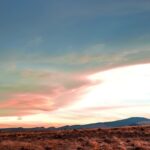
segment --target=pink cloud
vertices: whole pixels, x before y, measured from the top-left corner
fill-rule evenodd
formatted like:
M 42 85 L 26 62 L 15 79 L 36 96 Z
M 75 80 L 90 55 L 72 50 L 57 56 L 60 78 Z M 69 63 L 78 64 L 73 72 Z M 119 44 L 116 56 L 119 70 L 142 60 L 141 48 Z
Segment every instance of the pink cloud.
M 44 110 L 48 111 L 48 110 L 50 111 L 54 109 L 52 104 L 51 106 L 50 103 L 48 99 L 49 98 L 44 95 L 34 94 L 17 94 L 15 95 L 11 98 L 7 100 L 6 100 L 3 102 L 1 102 L 0 109 L 2 109 L 6 111 L 6 114 L 11 115 L 9 116 L 14 115 L 22 115 L 35 113 L 39 111 L 46 111 Z
M 0 116 L 20 114 L 18 113 L 22 114 L 20 115 L 37 113 L 40 111 L 51 111 L 64 107 L 73 103 L 78 100 L 81 95 L 82 95 L 83 89 L 97 83 L 94 83 L 87 78 L 87 74 L 79 73 L 80 74 L 74 73 L 69 73 L 53 71 L 37 70 L 25 70 L 20 72 L 21 78 L 20 82 L 16 83 L 16 85 L 9 85 L 9 90 L 11 92 L 7 92 L 2 96 L 1 97 L 2 101 L 0 103 L 0 109 L 3 109 L 3 111 L 0 111 Z M 11 91 L 10 89 L 14 89 Z
M 70 80 L 68 76 L 68 80 L 66 79 L 67 77 L 65 77 L 65 81 L 62 80 L 64 79 L 58 78 L 60 81 L 58 85 L 51 85 L 50 82 L 47 82 L 47 85 L 39 85 L 39 87 L 37 91 L 32 92 L 21 92 L 19 93 L 17 92 L 10 95 L 8 93 L 8 98 L 4 98 L 6 99 L 2 101 L 4 102 L 0 102 L 0 107 L 1 111 L 0 112 L 0 116 L 22 116 L 30 114 L 37 114 L 44 111 L 49 112 L 65 107 L 72 104 L 76 101 L 80 100 L 80 96 L 82 95 L 85 88 L 90 85 L 95 84 L 90 81 L 85 77 L 81 76 L 74 76 L 76 77 L 71 77 L 71 79 Z M 41 91 L 40 89 L 41 86 Z

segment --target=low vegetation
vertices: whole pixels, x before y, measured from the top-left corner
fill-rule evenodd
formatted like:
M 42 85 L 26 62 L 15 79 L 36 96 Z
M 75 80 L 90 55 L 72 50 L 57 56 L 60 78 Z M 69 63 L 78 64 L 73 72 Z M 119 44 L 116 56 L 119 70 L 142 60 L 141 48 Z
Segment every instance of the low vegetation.
M 74 130 L 52 131 L 38 131 L 30 132 L 32 131 L 20 132 L 7 132 L 1 131 L 0 134 L 0 150 L 150 150 L 150 126 L 141 126 L 135 127 L 137 126 L 133 127 L 124 127 L 120 128 L 102 129 L 101 128 L 95 129 L 88 129 Z

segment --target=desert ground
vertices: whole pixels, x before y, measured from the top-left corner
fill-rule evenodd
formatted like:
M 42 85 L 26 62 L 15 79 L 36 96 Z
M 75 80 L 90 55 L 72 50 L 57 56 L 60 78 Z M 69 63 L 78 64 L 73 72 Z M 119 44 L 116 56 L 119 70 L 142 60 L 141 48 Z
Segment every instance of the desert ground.
M 131 127 L 123 127 L 119 128 L 103 129 L 99 128 L 95 129 L 65 130 L 61 131 L 37 131 L 31 132 L 33 131 L 19 132 L 7 132 L 1 131 L 0 134 L 0 150 L 150 150 L 150 126 L 135 126 Z

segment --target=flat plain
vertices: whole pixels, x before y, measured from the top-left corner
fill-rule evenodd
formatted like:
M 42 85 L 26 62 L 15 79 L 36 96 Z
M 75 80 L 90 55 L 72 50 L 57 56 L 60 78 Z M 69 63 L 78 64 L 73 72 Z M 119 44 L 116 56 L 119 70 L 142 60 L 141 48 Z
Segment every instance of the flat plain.
M 134 126 L 130 127 L 126 127 L 116 128 L 104 129 L 100 128 L 92 129 L 67 130 L 51 131 L 37 131 L 15 132 L 7 132 L 1 131 L 0 134 L 0 150 L 150 150 L 150 126 Z

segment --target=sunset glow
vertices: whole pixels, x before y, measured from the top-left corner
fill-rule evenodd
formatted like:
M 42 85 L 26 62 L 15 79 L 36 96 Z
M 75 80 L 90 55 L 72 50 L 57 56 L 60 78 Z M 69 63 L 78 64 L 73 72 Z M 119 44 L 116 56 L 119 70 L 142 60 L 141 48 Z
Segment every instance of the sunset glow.
M 130 66 L 120 67 L 84 76 L 89 80 L 89 84 L 80 88 L 76 89 L 76 91 L 67 92 L 68 96 L 70 94 L 74 101 L 57 109 L 53 109 L 54 101 L 58 100 L 56 95 L 53 99 L 49 96 L 37 94 L 35 95 L 21 94 L 14 97 L 14 99 L 10 100 L 6 103 L 2 103 L 0 107 L 3 108 L 9 108 L 14 107 L 19 111 L 11 117 L 1 117 L 0 120 L 1 123 L 9 124 L 10 122 L 16 126 L 23 124 L 27 124 L 27 126 L 31 126 L 37 124 L 41 119 L 41 125 L 47 126 L 50 124 L 55 126 L 59 126 L 65 124 L 65 123 L 70 124 L 88 123 L 96 121 L 103 121 L 119 119 L 123 117 L 130 117 L 138 114 L 149 118 L 149 111 L 150 103 L 149 105 L 150 93 L 150 64 L 142 64 Z M 25 110 L 21 113 L 19 113 L 20 108 L 21 110 Z M 69 103 L 65 99 L 63 103 Z M 22 117 L 19 120 L 18 117 Z M 25 114 L 28 113 L 28 115 Z
M 122 1 L 115 0 L 110 2 L 101 0 L 85 1 L 70 1 L 66 0 L 62 1 L 33 0 L 29 1 L 9 0 L 4 1 L 0 1 L 0 16 L 2 25 L 0 27 L 0 124 L 0 128 L 11 127 L 60 126 L 74 124 L 82 124 L 95 122 L 108 121 L 138 116 L 150 118 L 150 24 L 150 1 L 143 0 L 143 1 Z

